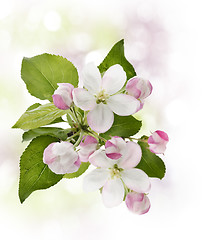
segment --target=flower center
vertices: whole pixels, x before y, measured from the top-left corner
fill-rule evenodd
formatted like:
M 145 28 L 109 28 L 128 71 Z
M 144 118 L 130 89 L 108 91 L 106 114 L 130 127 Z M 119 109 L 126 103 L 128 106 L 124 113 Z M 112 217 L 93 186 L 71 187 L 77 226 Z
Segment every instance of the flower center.
M 106 104 L 106 100 L 108 99 L 109 95 L 105 93 L 105 90 L 101 90 L 95 97 L 97 98 L 96 102 L 97 104 L 101 103 Z
M 123 170 L 119 168 L 118 167 L 116 163 L 113 168 L 110 169 L 110 173 L 111 179 L 120 178 L 121 178 L 121 174 L 119 173 Z

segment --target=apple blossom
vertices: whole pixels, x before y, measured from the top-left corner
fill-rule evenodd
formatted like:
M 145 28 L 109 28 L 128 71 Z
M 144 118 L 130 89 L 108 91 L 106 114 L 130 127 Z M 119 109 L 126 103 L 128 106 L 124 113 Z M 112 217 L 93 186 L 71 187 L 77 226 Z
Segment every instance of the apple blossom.
M 91 129 L 99 133 L 106 132 L 112 126 L 114 119 L 114 113 L 121 116 L 126 116 L 131 115 L 136 112 L 139 107 L 139 102 L 132 96 L 125 94 L 117 93 L 124 85 L 126 81 L 126 74 L 121 66 L 118 64 L 112 66 L 106 71 L 102 77 L 97 67 L 93 63 L 89 63 L 85 68 L 83 72 L 83 84 L 85 88 L 77 88 L 73 90 L 73 96 L 75 105 L 85 111 L 89 111 L 87 117 L 87 121 Z
M 78 154 L 81 162 L 87 162 L 89 158 L 90 155 L 96 150 L 98 143 L 97 139 L 91 136 L 87 135 L 88 136 L 84 136 L 82 140 L 81 141 L 81 142 L 78 147 L 79 149 Z
M 54 92 L 54 94 L 52 96 L 54 105 L 58 108 L 64 110 L 68 109 L 70 108 L 73 101 L 72 90 L 73 92 L 74 86 L 72 84 L 68 83 L 60 83 L 56 84 L 59 86 Z
M 112 159 L 106 156 L 105 151 L 101 149 L 94 152 L 89 158 L 91 164 L 97 167 L 97 169 L 95 169 L 84 178 L 83 187 L 84 191 L 94 191 L 102 188 L 102 196 L 103 202 L 106 207 L 113 207 L 119 205 L 123 201 L 125 194 L 125 190 L 124 186 L 136 192 L 143 193 L 149 191 L 150 187 L 150 182 L 148 177 L 146 173 L 139 169 L 135 168 L 140 161 L 142 154 L 140 146 L 134 142 L 128 142 L 126 143 L 123 139 L 124 145 L 122 151 L 122 156 L 117 159 Z
M 165 152 L 166 148 L 166 144 L 168 143 L 169 139 L 167 134 L 163 131 L 158 130 L 156 131 L 148 138 L 148 142 L 150 151 L 156 154 L 163 154 Z
M 150 208 L 150 202 L 148 196 L 143 193 L 131 192 L 127 194 L 125 201 L 126 204 L 128 209 L 132 212 L 140 215 L 144 214 L 148 212 Z
M 52 143 L 44 150 L 43 157 L 43 162 L 48 165 L 51 171 L 52 171 L 57 174 L 63 174 L 76 172 L 79 168 L 81 162 L 80 161 L 77 153 L 74 149 L 73 146 L 74 145 L 69 142 L 65 142 L 61 141 L 63 142 L 56 142 Z
M 132 78 L 127 82 L 126 88 L 126 92 L 127 90 L 128 94 L 134 97 L 139 100 L 140 104 L 139 108 L 136 110 L 138 111 L 143 108 L 144 103 L 144 99 L 148 97 L 152 92 L 152 88 L 153 90 L 151 83 L 147 80 L 142 79 L 144 78 L 138 77 L 137 76 Z
M 126 143 L 121 137 L 115 136 L 113 137 L 105 143 L 105 150 L 107 157 L 111 158 L 112 159 L 119 159 L 122 155 L 122 154 L 125 150 Z

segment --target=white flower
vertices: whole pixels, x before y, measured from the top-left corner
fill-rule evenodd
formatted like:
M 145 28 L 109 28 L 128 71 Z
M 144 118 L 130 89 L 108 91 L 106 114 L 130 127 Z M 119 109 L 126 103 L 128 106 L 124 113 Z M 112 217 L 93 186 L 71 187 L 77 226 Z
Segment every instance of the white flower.
M 112 159 L 107 157 L 105 151 L 100 149 L 94 152 L 89 158 L 89 161 L 98 168 L 94 170 L 85 177 L 83 183 L 83 188 L 86 192 L 90 191 L 94 191 L 102 188 L 102 196 L 103 202 L 106 207 L 113 207 L 119 205 L 123 201 L 125 193 L 124 184 L 128 188 L 136 192 L 140 193 L 144 193 L 150 190 L 150 182 L 148 177 L 146 173 L 141 170 L 134 167 L 140 162 L 142 153 L 140 147 L 137 143 L 131 142 L 126 142 L 122 157 L 118 159 Z
M 77 153 L 74 149 L 72 144 L 68 142 L 62 142 L 64 141 L 60 142 L 56 142 L 52 143 L 44 150 L 43 157 L 43 162 L 48 165 L 51 171 L 57 174 L 61 174 L 72 173 L 78 171 L 81 162 L 80 161 Z
M 82 88 L 77 88 L 73 90 L 73 98 L 75 105 L 85 111 L 89 111 L 87 118 L 88 123 L 91 129 L 99 133 L 106 132 L 112 125 L 114 120 L 114 116 L 113 112 L 118 115 L 122 116 L 126 116 L 134 114 L 139 107 L 140 103 L 135 97 L 129 95 L 123 94 L 116 94 L 124 85 L 126 81 L 126 74 L 121 66 L 117 64 L 111 67 L 107 70 L 102 78 L 100 73 L 98 69 L 94 64 L 90 63 L 85 68 L 83 72 L 83 84 L 86 89 Z

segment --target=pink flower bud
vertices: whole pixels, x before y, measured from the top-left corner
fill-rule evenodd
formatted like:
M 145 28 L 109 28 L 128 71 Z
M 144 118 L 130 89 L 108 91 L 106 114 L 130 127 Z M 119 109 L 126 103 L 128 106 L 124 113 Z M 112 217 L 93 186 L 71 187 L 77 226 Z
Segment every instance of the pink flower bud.
M 136 77 L 131 78 L 127 83 L 126 88 L 126 92 L 127 90 L 128 94 L 134 97 L 140 101 L 140 106 L 138 110 L 137 110 L 138 112 L 141 108 L 142 109 L 144 102 L 143 102 L 145 98 L 147 98 L 152 92 L 152 88 L 153 90 L 151 83 L 147 80 L 143 80 L 145 79 L 136 76 Z
M 72 90 L 73 92 L 74 86 L 72 84 L 68 83 L 59 83 L 56 85 L 60 86 L 54 91 L 54 94 L 52 96 L 54 105 L 58 108 L 64 110 L 69 109 L 73 101 Z
M 125 201 L 127 206 L 130 211 L 136 214 L 141 215 L 147 213 L 149 210 L 151 205 L 150 204 L 149 198 L 143 193 L 142 193 L 131 192 L 127 194 Z
M 167 144 L 169 140 L 168 136 L 165 132 L 158 130 L 156 131 L 148 138 L 148 142 L 150 151 L 156 154 L 163 154 L 165 152 L 166 148 L 166 144 Z
M 79 168 L 81 163 L 78 156 L 77 152 L 74 149 L 72 144 L 68 142 L 54 142 L 49 145 L 44 151 L 43 156 L 43 162 L 48 165 L 48 166 L 51 170 L 53 172 L 57 174 L 63 174 L 76 172 Z
M 84 136 L 80 144 L 79 145 L 79 149 L 78 154 L 81 162 L 87 162 L 89 160 L 89 156 L 96 150 L 98 142 L 97 139 L 91 136 Z
M 113 137 L 105 143 L 105 150 L 107 157 L 111 158 L 112 159 L 116 159 L 114 160 L 119 159 L 122 155 L 122 151 L 125 150 L 126 146 L 126 142 L 120 137 L 114 136 L 116 137 Z

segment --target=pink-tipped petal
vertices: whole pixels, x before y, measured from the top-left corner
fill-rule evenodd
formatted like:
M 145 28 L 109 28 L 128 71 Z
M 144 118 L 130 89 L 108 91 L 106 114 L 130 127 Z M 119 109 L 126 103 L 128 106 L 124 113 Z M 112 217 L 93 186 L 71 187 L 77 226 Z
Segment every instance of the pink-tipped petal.
M 44 151 L 43 156 L 43 161 L 45 164 L 49 164 L 53 162 L 53 160 L 54 162 L 57 156 L 54 154 L 53 155 L 52 149 L 55 143 L 51 143 Z
M 43 159 L 44 163 L 48 164 L 48 166 L 51 170 L 52 171 L 57 174 L 63 174 L 76 172 L 79 168 L 78 160 L 78 156 L 77 152 L 74 151 L 73 146 L 71 143 L 67 142 L 57 142 L 50 144 L 45 150 L 43 155 Z
M 90 63 L 86 65 L 83 70 L 83 82 L 84 86 L 90 93 L 95 94 L 100 91 L 101 81 L 101 75 L 98 68 L 92 63 Z
M 116 95 L 110 96 L 108 100 L 107 99 L 107 104 L 112 111 L 118 115 L 122 116 L 126 116 L 131 115 L 135 113 L 139 107 L 140 104 L 138 100 L 133 97 L 129 95 L 123 94 L 118 94 Z
M 132 169 L 127 169 L 121 172 L 121 175 L 122 179 L 127 187 L 132 190 L 136 192 L 142 193 L 146 193 L 147 192 L 150 190 L 150 182 L 149 178 L 146 173 L 139 169 L 134 168 Z
M 137 143 L 133 142 L 127 142 L 126 145 L 126 151 L 123 155 L 121 159 L 119 160 L 118 165 L 121 168 L 125 169 L 129 169 L 137 166 L 140 161 L 142 156 L 142 152 L 140 147 Z
M 106 207 L 113 207 L 117 206 L 121 203 L 122 203 L 124 197 L 124 193 L 125 193 L 123 184 L 120 178 L 115 178 L 117 179 L 109 179 L 105 184 L 103 187 L 102 192 L 102 196 L 103 202 Z
M 140 101 L 139 100 L 140 104 L 140 105 L 136 112 L 140 111 L 143 107 L 144 106 L 144 102 Z
M 102 89 L 105 89 L 107 94 L 109 94 L 111 95 L 117 92 L 122 88 L 125 83 L 126 79 L 126 74 L 122 67 L 118 64 L 111 66 L 105 73 L 102 80 Z
M 169 139 L 167 133 L 166 133 L 163 131 L 157 130 L 156 133 L 158 134 L 160 138 L 167 142 L 169 141 Z
M 80 158 L 78 158 L 76 162 L 73 164 L 78 168 L 79 168 L 81 164 Z
M 80 158 L 81 162 L 87 162 L 89 160 L 89 156 L 96 150 L 98 142 L 94 137 L 90 136 L 84 136 L 80 144 L 79 145 L 79 149 L 78 154 Z
M 150 95 L 151 95 L 153 88 L 151 84 L 148 80 L 143 80 L 143 88 L 141 93 L 140 100 L 142 101 Z
M 129 95 L 130 95 L 136 98 L 137 100 L 141 95 L 141 90 L 137 87 L 138 81 L 139 83 L 139 79 L 138 77 L 134 77 L 132 78 L 128 81 L 126 85 L 126 89 Z
M 60 87 L 55 91 L 62 89 L 66 89 L 69 93 L 73 93 L 72 92 L 74 88 L 74 86 L 72 84 L 68 83 L 58 83 L 56 84 Z
M 131 192 L 127 194 L 125 201 L 128 209 L 132 212 L 136 214 L 141 215 L 147 213 L 149 210 L 151 205 L 150 202 L 149 198 L 143 193 L 142 193 Z
M 55 95 L 52 95 L 54 105 L 58 108 L 64 110 L 66 110 L 70 108 L 71 107 L 67 105 L 64 101 L 61 95 L 57 94 L 53 94 Z
M 166 150 L 166 146 L 165 145 L 157 144 L 149 144 L 149 149 L 152 153 L 159 154 L 163 154 Z
M 68 83 L 58 83 L 58 88 L 55 90 L 53 95 L 52 96 L 54 104 L 57 108 L 64 110 L 69 109 L 73 101 L 73 97 L 72 92 L 74 88 L 74 86 L 72 84 Z
M 168 136 L 165 132 L 159 130 L 155 131 L 148 139 L 148 142 L 150 151 L 156 154 L 163 154 L 165 152 L 166 148 L 166 146 L 169 140 Z
M 82 88 L 75 88 L 73 91 L 73 97 L 75 105 L 85 111 L 91 110 L 95 108 L 96 106 L 96 101 L 95 97 L 86 90 Z
M 107 157 L 105 153 L 102 149 L 100 149 L 94 152 L 94 153 L 90 155 L 89 160 L 90 163 L 95 166 L 101 168 L 110 168 L 114 166 L 115 162 L 115 161 Z
M 120 137 L 114 136 L 116 137 L 113 137 L 105 143 L 105 151 L 107 156 L 112 159 L 118 159 L 122 157 L 122 155 L 126 149 L 125 150 L 126 146 L 126 142 Z
M 100 103 L 101 104 L 97 104 L 97 106 L 92 110 L 88 113 L 87 118 L 88 123 L 92 130 L 93 130 L 99 133 L 103 133 L 110 129 L 112 125 L 114 120 L 114 116 L 112 111 L 111 110 L 106 104 Z
M 142 79 L 144 78 L 139 77 L 135 76 L 137 77 L 134 77 L 127 82 L 126 89 L 129 95 L 133 96 L 137 99 L 140 99 L 142 101 L 150 95 L 152 91 L 152 87 L 151 83 L 147 80 Z
M 84 147 L 92 144 L 97 144 L 98 143 L 97 139 L 89 135 L 86 136 L 85 135 L 81 141 L 80 146 Z
M 108 158 L 117 160 L 117 159 L 121 158 L 122 154 L 118 153 L 106 153 L 106 154 Z
M 87 175 L 85 177 L 83 181 L 83 190 L 86 192 L 94 191 L 100 189 L 106 182 L 108 178 L 108 174 L 109 174 L 107 170 L 105 169 L 95 169 Z

